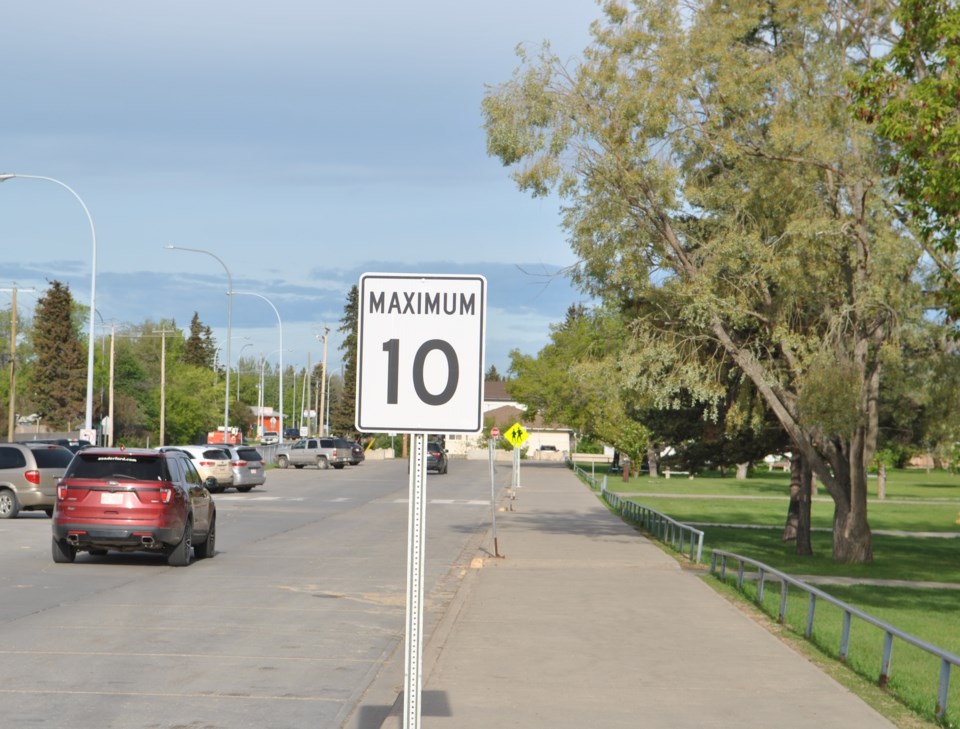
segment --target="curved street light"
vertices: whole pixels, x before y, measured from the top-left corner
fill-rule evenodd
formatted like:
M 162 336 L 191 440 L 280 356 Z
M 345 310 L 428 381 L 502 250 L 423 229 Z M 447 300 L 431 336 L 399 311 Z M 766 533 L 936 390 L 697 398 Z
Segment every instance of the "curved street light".
M 94 343 L 96 332 L 95 316 L 96 298 L 97 244 L 95 229 L 91 215 L 86 205 L 78 193 L 65 183 L 53 177 L 7 173 L 0 175 L 0 182 L 15 178 L 43 180 L 56 184 L 67 190 L 79 202 L 85 213 L 91 230 L 92 242 L 91 283 L 89 324 L 88 354 L 85 415 L 85 429 L 88 431 L 92 430 L 93 414 L 93 383 L 94 361 Z
M 278 320 L 279 332 L 280 353 L 279 360 L 279 389 L 280 433 L 282 434 L 285 424 L 284 419 L 283 384 L 283 333 L 281 317 L 275 305 L 265 296 L 259 293 L 243 291 L 236 291 L 232 294 L 241 295 L 245 295 L 257 297 L 268 303 L 273 310 Z
M 222 259 L 210 251 L 203 249 L 190 248 L 172 245 L 168 245 L 164 248 L 171 250 L 178 250 L 201 253 L 212 257 L 219 262 L 226 272 L 228 280 L 228 289 L 227 293 L 228 299 L 227 328 L 226 357 L 227 362 L 224 403 L 224 444 L 229 444 L 229 409 L 230 387 L 230 368 L 229 364 L 231 360 L 230 341 L 232 334 L 232 275 Z

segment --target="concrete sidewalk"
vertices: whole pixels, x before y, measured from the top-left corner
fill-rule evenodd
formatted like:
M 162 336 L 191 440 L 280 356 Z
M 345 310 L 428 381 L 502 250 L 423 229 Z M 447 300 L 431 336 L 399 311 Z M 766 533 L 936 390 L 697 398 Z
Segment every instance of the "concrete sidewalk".
M 500 559 L 494 558 L 490 535 L 423 651 L 422 729 L 559 728 L 701 729 L 708 728 L 873 729 L 894 725 L 731 604 L 614 515 L 562 465 L 523 462 L 522 487 L 511 511 L 499 512 L 497 522 Z M 383 728 L 402 727 L 402 697 Z

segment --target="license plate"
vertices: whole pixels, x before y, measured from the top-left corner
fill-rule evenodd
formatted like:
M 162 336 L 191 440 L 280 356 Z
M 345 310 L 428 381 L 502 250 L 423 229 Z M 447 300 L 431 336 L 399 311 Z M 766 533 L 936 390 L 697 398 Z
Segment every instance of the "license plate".
M 250 468 L 250 473 L 255 475 L 259 472 L 258 469 L 254 468 Z
M 101 504 L 112 505 L 118 505 L 123 503 L 123 493 L 101 492 Z

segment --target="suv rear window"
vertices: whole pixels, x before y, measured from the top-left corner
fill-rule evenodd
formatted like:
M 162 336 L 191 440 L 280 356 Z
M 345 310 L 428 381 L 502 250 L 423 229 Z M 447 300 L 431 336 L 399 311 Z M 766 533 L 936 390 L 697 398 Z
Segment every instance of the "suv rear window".
M 250 448 L 237 448 L 238 457 L 243 460 L 252 461 L 263 461 L 262 456 L 256 449 Z
M 213 460 L 231 460 L 228 452 L 218 448 L 203 450 L 203 457 Z
M 80 452 L 73 460 L 64 478 L 99 479 L 121 478 L 146 481 L 170 480 L 169 473 L 165 461 L 162 457 L 149 455 L 87 454 Z
M 65 447 L 55 446 L 53 447 L 34 447 L 30 449 L 34 456 L 38 468 L 64 468 L 70 464 L 74 454 Z

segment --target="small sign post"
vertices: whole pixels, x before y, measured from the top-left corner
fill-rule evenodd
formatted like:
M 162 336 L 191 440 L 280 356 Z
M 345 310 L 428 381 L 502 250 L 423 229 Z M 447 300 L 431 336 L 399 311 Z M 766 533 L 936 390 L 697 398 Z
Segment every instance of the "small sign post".
M 495 459 L 496 441 L 501 433 L 497 427 L 492 427 L 490 433 L 491 436 L 488 442 L 491 495 L 492 529 L 495 557 L 501 557 L 498 546 L 498 540 L 496 520 L 496 500 L 495 477 Z
M 360 432 L 413 433 L 409 483 L 408 542 L 404 706 L 404 729 L 420 729 L 423 598 L 422 576 L 425 527 L 426 433 L 479 432 L 482 427 L 483 369 L 486 310 L 486 280 L 480 276 L 365 273 L 360 278 L 358 307 L 356 428 Z

